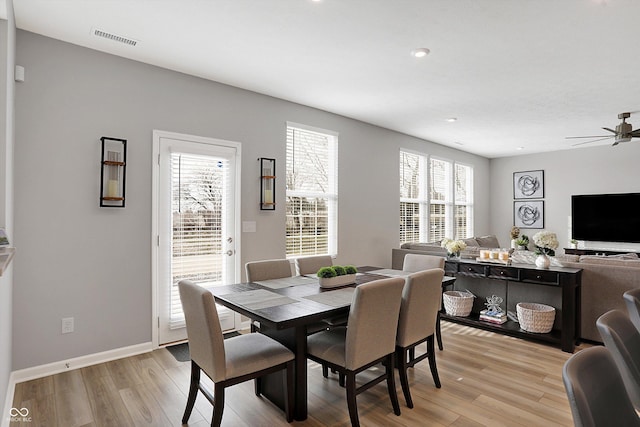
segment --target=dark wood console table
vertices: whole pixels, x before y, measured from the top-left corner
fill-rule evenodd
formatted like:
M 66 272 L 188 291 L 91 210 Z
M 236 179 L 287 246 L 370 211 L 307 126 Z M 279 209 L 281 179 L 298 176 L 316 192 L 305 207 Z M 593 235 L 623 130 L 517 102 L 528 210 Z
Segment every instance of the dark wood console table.
M 539 269 L 532 265 L 524 264 L 503 265 L 463 259 L 459 261 L 446 260 L 445 271 L 447 275 L 456 277 L 454 289 L 462 291 L 467 290 L 476 295 L 471 315 L 467 317 L 452 316 L 442 312 L 443 319 L 491 331 L 521 338 L 539 341 L 559 346 L 563 351 L 572 353 L 580 335 L 580 301 L 581 269 L 558 267 L 551 267 L 547 269 Z M 523 302 L 541 303 L 553 306 L 556 310 L 556 316 L 552 332 L 544 334 L 527 332 L 521 329 L 518 323 L 510 320 L 503 324 L 494 324 L 479 320 L 479 311 L 485 308 L 486 297 L 496 295 L 502 297 L 504 302 L 502 308 L 516 313 L 516 303 Z

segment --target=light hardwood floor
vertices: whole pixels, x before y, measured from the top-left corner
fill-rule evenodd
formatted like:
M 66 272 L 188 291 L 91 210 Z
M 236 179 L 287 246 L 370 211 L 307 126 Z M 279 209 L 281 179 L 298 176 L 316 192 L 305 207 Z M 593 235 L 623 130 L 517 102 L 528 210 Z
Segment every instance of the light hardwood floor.
M 442 388 L 434 387 L 427 360 L 419 364 L 409 373 L 415 408 L 406 408 L 397 376 L 396 380 L 402 415 L 398 417 L 393 414 L 384 382 L 357 397 L 361 425 L 366 426 L 528 426 L 573 426 L 561 375 L 562 366 L 570 355 L 556 348 L 442 321 L 444 351 L 437 351 L 437 362 Z M 166 349 L 160 349 L 152 352 L 71 371 L 18 384 L 15 389 L 14 408 L 28 408 L 31 419 L 28 427 L 118 426 L 180 426 L 189 380 L 189 363 L 176 361 Z M 309 389 L 308 398 L 309 418 L 302 422 L 293 422 L 291 426 L 350 426 L 344 389 L 338 386 L 337 377 L 322 378 L 320 366 L 310 361 L 308 373 Z M 266 400 L 255 396 L 252 381 L 228 388 L 222 426 L 287 426 L 283 413 Z M 202 427 L 210 424 L 212 407 L 200 394 L 188 425 Z M 13 422 L 12 427 L 27 426 L 24 422 Z M 576 351 L 589 345 L 583 344 Z

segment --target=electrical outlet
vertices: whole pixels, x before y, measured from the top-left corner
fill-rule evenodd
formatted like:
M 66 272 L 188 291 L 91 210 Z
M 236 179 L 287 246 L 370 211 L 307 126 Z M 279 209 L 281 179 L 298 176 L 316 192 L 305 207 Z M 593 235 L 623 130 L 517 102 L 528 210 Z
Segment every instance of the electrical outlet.
M 68 318 L 63 318 L 62 321 L 62 334 L 70 333 L 74 332 L 74 319 L 75 318 L 72 317 Z

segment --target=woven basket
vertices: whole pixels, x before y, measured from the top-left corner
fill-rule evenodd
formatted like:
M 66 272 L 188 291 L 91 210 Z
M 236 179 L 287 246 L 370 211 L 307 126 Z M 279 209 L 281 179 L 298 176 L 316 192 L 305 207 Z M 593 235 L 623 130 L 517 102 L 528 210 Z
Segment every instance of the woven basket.
M 446 313 L 453 316 L 460 316 L 464 317 L 470 315 L 473 305 L 474 295 L 468 292 L 454 291 L 445 291 L 443 294 L 443 301 Z
M 535 303 L 529 303 L 521 302 L 516 305 L 517 316 L 521 329 L 534 333 L 547 333 L 552 330 L 555 318 L 555 308 L 547 305 Z

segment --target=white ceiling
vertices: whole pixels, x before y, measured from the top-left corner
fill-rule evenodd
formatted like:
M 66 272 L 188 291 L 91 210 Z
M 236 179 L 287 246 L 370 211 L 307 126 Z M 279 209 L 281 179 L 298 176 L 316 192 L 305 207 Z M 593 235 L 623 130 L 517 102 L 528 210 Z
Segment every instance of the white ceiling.
M 616 127 L 619 112 L 638 111 L 628 122 L 640 128 L 640 56 L 637 51 L 639 36 L 640 0 L 319 0 L 54 0 L 13 0 L 17 28 L 90 48 L 322 109 L 490 158 L 576 148 L 566 136 L 607 134 L 600 127 Z M 135 48 L 91 35 L 95 28 L 139 41 Z M 432 53 L 421 60 L 410 56 L 411 49 L 427 47 Z M 584 147 L 613 143 L 606 141 L 579 146 Z

